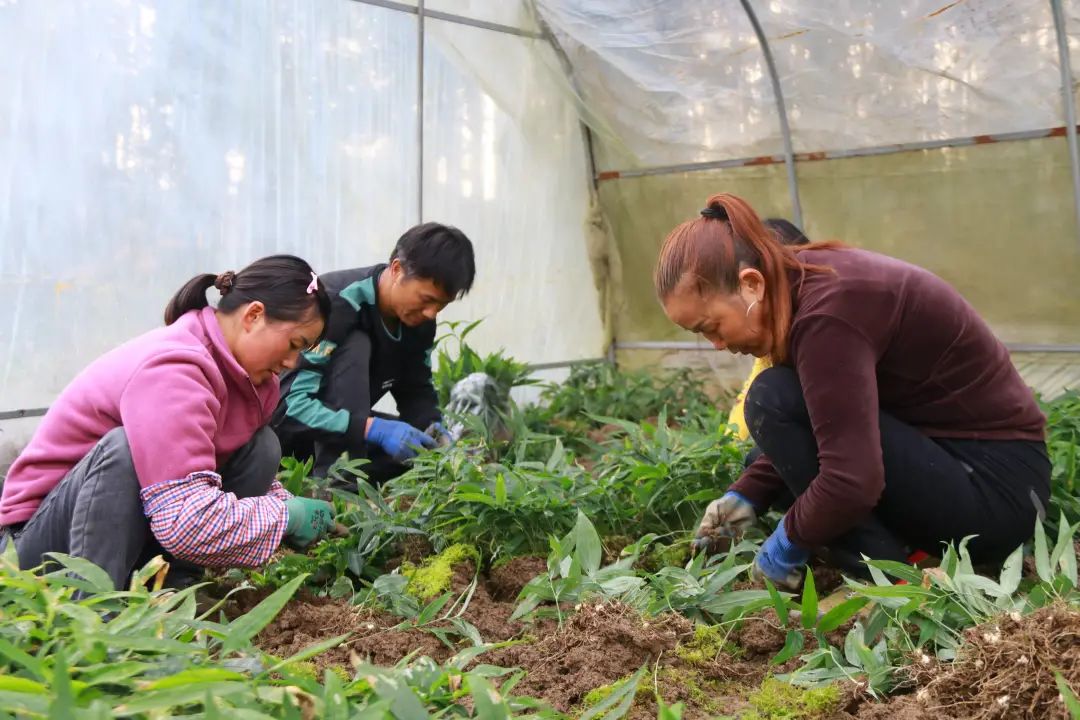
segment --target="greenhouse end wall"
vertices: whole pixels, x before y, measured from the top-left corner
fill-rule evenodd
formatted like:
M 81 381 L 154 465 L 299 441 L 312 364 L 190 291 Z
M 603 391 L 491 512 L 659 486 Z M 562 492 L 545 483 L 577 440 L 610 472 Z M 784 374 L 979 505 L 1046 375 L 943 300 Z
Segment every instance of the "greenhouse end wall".
M 956 286 L 984 316 L 1001 339 L 1010 344 L 1079 344 L 1080 336 L 1080 241 L 1075 219 L 1065 138 L 1053 138 L 800 163 L 796 165 L 807 233 L 813 240 L 833 239 L 888 254 L 926 267 Z M 661 242 L 673 226 L 695 215 L 710 194 L 727 191 L 746 198 L 762 216 L 790 216 L 790 205 L 783 165 L 767 165 L 606 180 L 600 183 L 600 197 L 621 254 L 625 293 L 615 315 L 615 337 L 619 342 L 693 339 L 666 319 L 652 291 L 651 273 Z M 1046 362 L 1074 364 L 1078 356 L 1055 356 Z M 1058 377 L 1055 388 L 1069 383 Z

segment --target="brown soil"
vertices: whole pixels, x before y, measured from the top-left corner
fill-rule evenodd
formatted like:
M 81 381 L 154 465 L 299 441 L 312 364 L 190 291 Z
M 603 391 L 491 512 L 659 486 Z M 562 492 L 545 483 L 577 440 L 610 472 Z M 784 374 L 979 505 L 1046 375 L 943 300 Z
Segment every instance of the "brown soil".
M 746 617 L 732 635 L 732 641 L 745 650 L 747 659 L 757 659 L 767 661 L 777 654 L 785 645 L 787 629 L 780 626 L 779 620 L 774 611 L 769 610 Z
M 315 643 L 337 635 L 352 633 L 352 637 L 345 643 L 314 658 L 313 661 L 320 670 L 331 665 L 350 667 L 353 654 L 360 659 L 380 665 L 393 665 L 408 654 L 415 652 L 442 661 L 451 655 L 452 651 L 431 634 L 420 630 L 391 630 L 402 621 L 394 616 L 355 608 L 341 601 L 322 598 L 308 598 L 289 603 L 273 622 L 256 638 L 256 642 L 264 651 L 282 658 L 286 658 Z
M 272 623 L 264 629 L 255 640 L 264 651 L 283 658 L 290 656 L 317 642 L 333 636 L 353 633 L 346 642 L 313 660 L 320 669 L 329 665 L 351 666 L 351 659 L 355 657 L 380 665 L 393 665 L 410 654 L 425 655 L 441 662 L 449 658 L 455 652 L 430 632 L 420 629 L 393 629 L 402 623 L 401 618 L 387 613 L 356 608 L 345 601 L 314 597 L 302 593 L 285 607 Z M 475 627 L 485 642 L 498 642 L 518 637 L 528 628 L 521 623 L 509 621 L 516 605 L 511 601 L 495 600 L 481 576 L 461 617 Z M 495 584 L 501 597 L 519 582 L 523 585 L 534 576 L 526 560 L 510 563 Z M 452 589 L 459 596 L 467 591 L 476 573 L 470 563 L 455 568 Z M 241 594 L 229 613 L 239 615 L 248 611 L 267 594 L 262 592 Z M 442 622 L 438 627 L 450 627 L 450 622 Z M 516 596 L 519 586 L 509 597 Z
M 515 693 L 543 698 L 561 711 L 567 712 L 580 703 L 589 691 L 615 682 L 634 672 L 645 663 L 652 664 L 662 655 L 673 650 L 680 640 L 690 635 L 693 626 L 684 617 L 669 614 L 645 622 L 632 608 L 616 603 L 585 605 L 565 622 L 562 628 L 532 643 L 511 646 L 486 654 L 483 662 L 506 667 L 518 666 L 527 669 L 527 674 L 515 688 Z
M 485 642 L 499 642 L 513 638 L 521 634 L 525 628 L 520 622 L 511 622 L 510 618 L 515 608 L 515 603 L 493 599 L 487 585 L 482 577 L 477 580 L 476 586 L 468 605 L 460 617 L 475 626 Z M 451 585 L 452 590 L 459 596 L 467 590 L 475 578 L 475 571 L 471 563 L 465 563 L 455 568 L 454 576 Z
M 929 657 L 916 657 L 909 674 L 916 690 L 911 694 L 895 697 L 884 703 L 869 703 L 860 708 L 857 718 L 861 720 L 943 720 L 1036 720 L 1066 720 L 1069 716 L 1055 684 L 1054 670 L 1060 671 L 1073 690 L 1080 690 L 1080 610 L 1062 604 L 1046 608 L 1018 619 L 1005 615 L 993 622 L 967 631 L 957 661 L 950 663 L 940 663 Z
M 557 627 L 553 620 L 534 625 L 510 621 L 517 595 L 526 583 L 547 568 L 545 560 L 535 557 L 516 558 L 480 577 L 461 618 L 475 626 L 486 642 L 521 641 L 484 654 L 478 662 L 526 670 L 513 694 L 542 698 L 562 712 L 580 713 L 587 693 L 625 678 L 647 663 L 652 672 L 643 680 L 628 718 L 642 720 L 656 718 L 656 691 L 669 704 L 682 701 L 686 720 L 737 714 L 747 709 L 746 698 L 767 674 L 788 672 L 800 662 L 796 658 L 777 668 L 767 663 L 784 645 L 787 632 L 771 609 L 746 618 L 731 631 L 729 640 L 743 651 L 734 657 L 723 654 L 705 665 L 688 666 L 674 650 L 692 634 L 692 624 L 680 615 L 666 615 L 645 620 L 629 607 L 616 603 L 586 604 Z M 917 660 L 910 671 L 912 691 L 881 703 L 852 701 L 834 720 L 1003 720 L 1007 718 L 1043 718 L 1065 720 L 1068 714 L 1058 696 L 1052 670 L 1060 670 L 1073 688 L 1080 689 L 1080 611 L 1061 604 L 1018 619 L 1003 616 L 993 624 L 970 630 L 956 663 Z M 352 634 L 344 644 L 312 659 L 320 671 L 331 664 L 350 667 L 359 660 L 390 666 L 409 656 L 428 656 L 441 663 L 456 652 L 427 630 L 397 629 L 402 620 L 386 613 L 352 607 L 344 602 L 300 594 L 257 638 L 258 645 L 275 656 L 287 657 L 331 636 Z M 476 574 L 469 564 L 456 568 L 452 589 L 460 595 L 470 587 Z M 268 593 L 242 593 L 229 609 L 231 614 L 246 612 Z M 843 643 L 843 629 L 829 639 Z M 816 641 L 807 633 L 806 648 Z
M 785 663 L 771 667 L 768 662 L 784 647 L 789 628 L 799 628 L 798 619 L 794 616 L 790 618 L 788 627 L 781 626 L 779 619 L 773 610 L 766 610 L 743 618 L 740 624 L 731 634 L 731 641 L 745 652 L 741 657 L 746 661 L 745 666 L 759 682 L 768 671 L 777 674 L 791 672 L 801 664 L 800 657 L 803 653 L 799 653 Z M 827 634 L 826 639 L 835 647 L 842 647 L 848 632 L 854 624 L 854 620 L 850 620 L 837 629 Z M 817 647 L 817 641 L 812 631 L 802 630 L 804 646 L 807 650 Z
M 947 665 L 916 662 L 913 666 L 913 679 L 920 688 L 915 695 L 940 717 L 941 713 L 950 714 L 960 720 L 1015 718 L 1065 719 L 1069 716 L 1055 684 L 1054 671 L 1059 671 L 1072 688 L 1080 690 L 1080 610 L 1061 604 L 1042 609 L 1028 616 L 1003 616 L 996 621 L 967 631 L 957 661 Z
M 869 702 L 861 706 L 855 716 L 857 720 L 952 720 L 953 716 L 932 712 L 922 705 L 913 696 L 899 696 L 892 698 L 888 703 Z
M 426 535 L 406 535 L 401 544 L 401 560 L 419 564 L 427 557 L 433 554 L 433 547 Z
M 811 566 L 815 582 L 815 589 L 819 597 L 823 597 L 841 587 L 844 583 L 842 574 L 840 570 L 825 564 L 815 558 Z
M 760 683 L 768 669 L 765 662 L 736 660 L 723 654 L 704 666 L 689 668 L 673 653 L 678 643 L 692 635 L 692 624 L 684 617 L 672 614 L 646 620 L 627 606 L 615 603 L 584 605 L 559 627 L 552 621 L 531 625 L 508 621 L 515 604 L 497 598 L 512 596 L 545 565 L 539 558 L 519 558 L 493 571 L 487 582 L 478 582 L 472 598 L 462 618 L 474 625 L 486 642 L 522 638 L 520 643 L 485 653 L 477 662 L 525 669 L 526 677 L 513 689 L 515 694 L 539 697 L 566 712 L 579 710 L 587 693 L 625 678 L 647 663 L 661 671 L 642 682 L 630 718 L 656 718 L 655 688 L 668 703 L 685 702 L 684 719 L 695 720 L 743 710 L 747 694 Z M 341 601 L 302 595 L 289 604 L 255 640 L 264 651 L 285 658 L 331 636 L 353 633 L 345 643 L 313 659 L 319 670 L 334 664 L 350 668 L 357 660 L 391 666 L 407 656 L 428 656 L 442 663 L 455 652 L 429 632 L 415 629 L 397 630 L 401 619 L 385 613 L 355 608 Z M 474 570 L 468 565 L 457 568 L 452 586 L 459 594 L 471 584 Z M 255 605 L 265 593 L 252 593 L 235 609 L 243 613 Z M 683 681 L 692 675 L 694 683 Z
M 603 445 L 607 441 L 614 435 L 623 431 L 620 426 L 612 424 L 606 424 L 598 428 L 590 430 L 586 433 L 586 437 L 591 441 L 599 445 Z
M 513 602 L 528 582 L 538 575 L 547 572 L 547 563 L 545 559 L 537 557 L 528 556 L 514 558 L 505 564 L 492 568 L 488 574 L 488 589 L 493 599 L 505 602 Z
M 683 717 L 688 720 L 737 715 L 747 708 L 747 697 L 769 672 L 786 672 L 797 659 L 780 668 L 771 668 L 766 661 L 784 645 L 784 633 L 771 610 L 745 620 L 741 627 L 732 632 L 731 641 L 744 649 L 746 655 L 737 659 L 723 653 L 708 663 L 690 667 L 674 652 L 679 643 L 692 636 L 692 623 L 675 613 L 645 620 L 629 607 L 617 603 L 585 604 L 559 627 L 552 620 L 533 626 L 509 621 L 515 603 L 499 598 L 514 597 L 523 585 L 546 566 L 540 558 L 519 558 L 493 571 L 485 583 L 482 577 L 462 618 L 474 625 L 486 642 L 520 638 L 522 642 L 485 653 L 477 662 L 524 669 L 526 674 L 513 693 L 542 698 L 559 710 L 575 714 L 583 710 L 585 696 L 594 689 L 620 681 L 647 663 L 652 671 L 642 682 L 629 716 L 632 720 L 651 720 L 657 716 L 656 691 L 669 705 L 681 701 L 685 706 Z M 331 636 L 352 633 L 344 644 L 312 659 L 319 671 L 334 664 L 349 668 L 362 661 L 391 666 L 408 656 L 428 656 L 441 663 L 456 652 L 426 630 L 396 628 L 402 620 L 390 614 L 352 607 L 345 602 L 300 594 L 255 640 L 265 652 L 284 658 Z M 459 594 L 471 584 L 474 574 L 471 566 L 458 567 L 452 584 Z M 231 610 L 240 613 L 250 610 L 266 592 L 244 594 Z

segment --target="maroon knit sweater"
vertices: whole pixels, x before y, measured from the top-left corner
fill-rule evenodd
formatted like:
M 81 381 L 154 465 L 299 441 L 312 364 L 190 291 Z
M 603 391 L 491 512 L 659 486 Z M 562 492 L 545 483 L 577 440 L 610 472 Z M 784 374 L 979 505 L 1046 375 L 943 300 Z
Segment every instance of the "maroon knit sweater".
M 788 512 L 785 527 L 792 540 L 805 547 L 822 546 L 846 532 L 873 511 L 883 491 L 884 477 L 878 415 L 880 409 L 933 437 L 997 440 L 1044 440 L 1045 419 L 1032 394 L 1014 367 L 1006 349 L 970 304 L 949 284 L 922 268 L 880 254 L 854 249 L 808 249 L 797 253 L 802 262 L 831 267 L 836 273 L 807 273 L 802 283 L 793 277 L 793 311 L 788 360 L 799 376 L 818 448 L 820 472 Z M 761 507 L 772 502 L 785 484 L 764 455 L 751 465 L 731 488 Z

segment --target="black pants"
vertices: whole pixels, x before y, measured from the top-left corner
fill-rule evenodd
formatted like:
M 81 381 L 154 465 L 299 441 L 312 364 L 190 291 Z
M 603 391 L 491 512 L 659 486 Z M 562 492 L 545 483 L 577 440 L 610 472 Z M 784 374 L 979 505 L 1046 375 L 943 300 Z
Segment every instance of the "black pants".
M 968 535 L 978 536 L 967 545 L 975 562 L 999 562 L 1031 536 L 1037 516 L 1043 513 L 1049 498 L 1051 465 L 1044 442 L 1000 440 L 963 440 L 935 439 L 883 412 L 879 416 L 885 480 L 885 489 L 871 516 L 830 545 L 822 555 L 843 569 L 863 575 L 866 571 L 859 560 L 861 553 L 875 559 L 904 561 L 915 548 L 940 555 L 943 543 L 958 542 Z M 818 450 L 798 376 L 791 368 L 777 367 L 761 372 L 748 392 L 745 408 L 747 422 L 757 446 L 768 457 L 786 485 L 788 493 L 776 503 L 778 509 L 786 510 L 819 473 Z
M 370 462 L 363 468 L 371 483 L 378 485 L 405 472 L 407 467 L 394 461 L 379 448 L 359 438 L 352 438 L 307 427 L 286 416 L 284 399 L 295 375 L 291 373 L 282 383 L 282 400 L 274 418 L 273 427 L 281 442 L 283 455 L 303 459 L 314 457 L 313 476 L 326 477 L 331 466 L 343 453 L 347 453 L 350 459 L 366 458 Z M 319 397 L 320 401 L 332 410 L 345 410 L 352 414 L 387 416 L 372 412 L 372 392 L 369 386 L 371 354 L 371 339 L 363 332 L 354 332 L 335 349 L 332 362 L 326 369 Z

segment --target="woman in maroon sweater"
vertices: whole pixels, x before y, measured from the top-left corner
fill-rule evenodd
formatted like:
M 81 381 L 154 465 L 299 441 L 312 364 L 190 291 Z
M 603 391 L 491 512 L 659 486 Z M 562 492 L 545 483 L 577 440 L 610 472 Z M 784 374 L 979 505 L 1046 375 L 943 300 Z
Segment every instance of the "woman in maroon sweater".
M 876 253 L 824 243 L 801 249 L 777 244 L 747 202 L 723 193 L 710 198 L 701 216 L 675 227 L 663 245 L 654 278 L 658 295 L 671 321 L 710 340 L 716 349 L 771 358 L 774 367 L 761 373 L 749 390 L 744 411 L 751 435 L 763 452 L 724 496 L 709 506 L 698 533 L 701 537 L 739 534 L 771 505 L 787 512 L 758 555 L 754 571 L 790 588 L 797 585 L 812 550 L 848 571 L 865 575 L 860 557 L 905 561 L 916 548 L 931 551 L 973 535 L 969 548 L 975 561 L 998 561 L 1028 539 L 1048 499 L 1051 467 L 1045 444 L 1045 419 L 1002 345 L 977 313 L 952 286 L 922 268 Z

